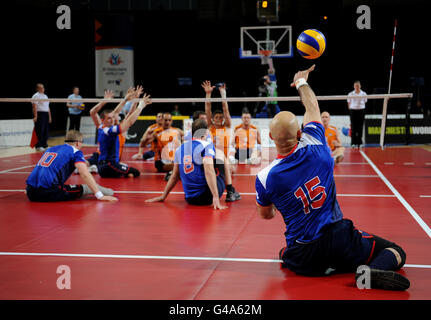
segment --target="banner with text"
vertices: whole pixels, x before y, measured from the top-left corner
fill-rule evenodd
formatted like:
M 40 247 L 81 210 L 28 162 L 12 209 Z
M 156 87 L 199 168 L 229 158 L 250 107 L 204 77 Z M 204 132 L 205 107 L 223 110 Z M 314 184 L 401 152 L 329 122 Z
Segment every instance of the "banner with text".
M 125 96 L 128 88 L 134 86 L 134 52 L 132 47 L 96 47 L 95 54 L 96 82 L 96 96 L 104 97 L 104 90 L 112 90 L 117 98 Z

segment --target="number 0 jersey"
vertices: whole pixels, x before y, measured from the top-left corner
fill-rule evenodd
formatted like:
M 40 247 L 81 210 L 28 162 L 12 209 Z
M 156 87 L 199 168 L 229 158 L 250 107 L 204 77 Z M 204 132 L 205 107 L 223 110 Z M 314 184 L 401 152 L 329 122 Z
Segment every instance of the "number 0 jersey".
M 62 186 L 74 171 L 76 162 L 85 162 L 84 154 L 81 151 L 70 145 L 66 144 L 48 148 L 44 153 L 26 181 L 27 184 L 35 188 L 49 188 L 57 186 Z
M 287 156 L 279 156 L 267 167 L 258 173 L 256 180 L 257 203 L 262 206 L 275 205 L 282 215 L 286 226 L 285 234 L 288 247 L 296 241 L 302 243 L 310 242 L 320 237 L 322 228 L 327 225 L 342 219 L 343 215 L 336 198 L 336 190 L 333 172 L 334 163 L 327 145 L 325 135 L 325 130 L 322 124 L 318 122 L 310 122 L 304 126 L 300 141 Z
M 203 164 L 203 158 L 208 157 L 215 158 L 215 150 L 214 146 L 211 142 L 200 140 L 189 140 L 184 143 L 176 150 L 175 157 L 175 164 L 178 164 L 182 183 L 186 198 L 192 198 L 197 197 L 203 193 L 206 189 L 207 184 Z

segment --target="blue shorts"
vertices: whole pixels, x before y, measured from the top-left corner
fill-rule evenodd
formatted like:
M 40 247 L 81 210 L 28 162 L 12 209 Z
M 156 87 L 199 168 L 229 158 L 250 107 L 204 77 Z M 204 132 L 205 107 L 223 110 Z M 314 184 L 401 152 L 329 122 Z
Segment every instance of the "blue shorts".
M 283 262 L 282 266 L 287 268 L 296 273 L 311 276 L 321 276 L 336 273 L 355 272 L 359 265 L 367 264 L 375 257 L 377 253 L 375 249 L 376 245 L 376 238 L 379 238 L 379 243 L 385 241 L 389 243 L 391 242 L 359 230 L 354 227 L 352 221 L 347 219 L 343 219 L 330 225 L 326 226 L 324 232 L 321 237 L 309 243 L 297 243 L 287 248 L 283 248 L 280 252 L 280 257 Z

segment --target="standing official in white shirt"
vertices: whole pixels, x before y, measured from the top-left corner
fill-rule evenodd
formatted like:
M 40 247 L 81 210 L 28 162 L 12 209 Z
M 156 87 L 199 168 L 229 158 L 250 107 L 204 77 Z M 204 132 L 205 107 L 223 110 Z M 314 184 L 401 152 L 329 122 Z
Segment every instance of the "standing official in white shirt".
M 35 146 L 37 151 L 43 151 L 48 148 L 47 141 L 48 139 L 49 125 L 52 121 L 51 114 L 49 106 L 49 102 L 45 101 L 33 101 L 32 104 L 33 116 L 34 116 L 33 120 L 35 124 L 35 129 L 38 140 L 37 144 Z M 43 84 L 39 83 L 35 86 L 37 91 L 32 97 L 32 99 L 49 99 L 45 94 L 45 89 Z
M 365 110 L 366 106 L 367 98 L 354 98 L 356 99 L 349 98 L 347 101 L 350 115 L 351 127 L 351 146 L 353 147 L 357 146 L 359 148 L 363 144 L 362 139 L 363 128 L 365 115 Z M 360 81 L 355 81 L 353 86 L 354 90 L 347 95 L 350 96 L 366 96 L 367 94 L 361 90 L 361 85 Z

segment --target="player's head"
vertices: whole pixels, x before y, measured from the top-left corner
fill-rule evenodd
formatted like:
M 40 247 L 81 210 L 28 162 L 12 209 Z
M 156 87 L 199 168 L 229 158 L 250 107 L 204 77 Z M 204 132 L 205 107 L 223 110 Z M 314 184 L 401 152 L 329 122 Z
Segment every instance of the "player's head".
M 164 114 L 163 112 L 163 117 L 162 124 L 164 130 L 169 129 L 172 125 L 172 116 L 169 112 L 165 112 Z
M 219 110 L 213 111 L 212 118 L 214 125 L 221 126 L 223 125 L 224 117 L 223 111 Z
M 252 118 L 250 113 L 248 109 L 246 108 L 245 107 L 242 111 L 242 117 L 241 115 L 242 122 L 245 126 L 249 126 L 251 124 L 251 120 Z
M 356 91 L 359 91 L 361 88 L 361 84 L 359 80 L 358 80 L 354 82 L 353 86 Z
M 265 84 L 269 84 L 267 85 L 271 84 L 271 81 L 269 76 L 267 75 L 266 74 L 263 78 L 264 85 Z
M 101 120 L 103 125 L 109 127 L 113 125 L 114 125 L 115 117 L 113 110 L 107 109 L 108 110 L 103 110 L 100 115 Z
M 75 95 L 79 95 L 79 87 L 75 86 L 74 88 L 73 86 L 73 94 Z
M 194 112 L 192 117 L 193 121 L 197 120 L 198 119 L 202 119 L 206 121 L 207 123 L 207 117 L 205 112 L 200 110 Z
M 297 143 L 301 136 L 301 131 L 296 117 L 293 113 L 286 111 L 282 111 L 276 115 L 273 119 L 270 124 L 270 137 L 274 142 L 276 146 L 278 151 L 289 149 Z
M 322 123 L 324 126 L 325 127 L 327 127 L 329 125 L 330 119 L 330 114 L 327 112 L 325 111 L 321 113 L 321 117 Z
M 156 119 L 156 123 L 160 126 L 164 125 L 163 124 L 163 114 L 164 114 L 163 112 L 159 112 L 158 114 L 157 112 Z
M 36 91 L 40 93 L 44 93 L 45 91 L 44 85 L 42 83 L 38 83 L 37 85 L 36 83 Z
M 80 132 L 76 130 L 70 130 L 66 133 L 65 142 L 66 143 L 72 145 L 78 149 L 79 149 L 82 147 L 83 139 L 83 134 Z
M 207 129 L 208 131 L 208 125 L 206 120 L 202 119 L 198 119 L 194 121 L 192 125 L 192 132 L 193 138 L 198 139 L 206 139 L 206 138 L 208 134 Z

